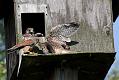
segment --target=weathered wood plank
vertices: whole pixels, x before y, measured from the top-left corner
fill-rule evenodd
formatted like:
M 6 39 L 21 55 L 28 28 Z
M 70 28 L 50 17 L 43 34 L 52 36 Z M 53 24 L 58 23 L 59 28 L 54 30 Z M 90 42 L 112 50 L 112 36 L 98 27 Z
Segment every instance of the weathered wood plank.
M 77 53 L 79 54 L 72 53 L 72 54 L 54 55 L 45 55 L 29 56 L 31 55 L 24 56 L 22 57 L 22 61 L 20 69 L 20 72 L 18 76 L 18 80 L 87 80 L 85 79 L 92 80 L 103 80 L 109 68 L 114 60 L 114 58 L 115 54 L 113 53 L 110 54 L 106 53 L 96 53 L 98 54 L 92 53 Z
M 15 24 L 14 9 L 14 2 L 13 4 L 12 0 L 8 0 L 6 3 L 5 11 L 4 15 L 5 13 L 4 21 L 5 35 L 5 46 L 7 50 L 9 48 L 16 44 L 16 37 L 15 28 Z M 10 54 L 6 52 L 6 59 L 7 73 L 7 80 L 10 80 L 10 78 L 14 69 L 15 66 L 17 62 L 17 57 L 15 53 L 16 52 L 14 52 Z
M 78 80 L 78 69 L 64 68 L 60 67 L 62 68 L 56 68 L 54 72 L 54 75 L 52 80 Z
M 71 50 L 79 51 L 84 52 L 114 52 L 113 40 L 112 27 L 112 4 L 111 0 L 16 0 L 15 2 L 16 8 L 15 6 L 16 14 L 16 20 L 18 33 L 22 32 L 21 31 L 21 25 L 20 16 L 18 16 L 22 13 L 38 13 L 43 12 L 47 14 L 45 17 L 46 36 L 48 34 L 51 28 L 59 24 L 67 23 L 75 21 L 76 22 L 80 23 L 80 28 L 76 34 L 70 37 L 73 39 L 71 40 L 78 41 L 79 43 L 71 47 Z M 42 9 L 41 6 L 44 6 Z M 17 6 L 19 5 L 20 7 Z

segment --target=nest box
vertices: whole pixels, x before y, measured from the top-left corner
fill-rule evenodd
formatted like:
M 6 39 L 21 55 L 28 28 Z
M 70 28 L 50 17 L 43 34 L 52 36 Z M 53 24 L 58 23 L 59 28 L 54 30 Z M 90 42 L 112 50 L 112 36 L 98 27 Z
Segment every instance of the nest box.
M 35 32 L 39 32 L 43 34 L 46 36 L 48 35 L 52 27 L 56 26 L 56 25 L 68 23 L 72 22 L 76 22 L 80 24 L 78 31 L 73 35 L 70 37 L 72 41 L 76 41 L 78 43 L 70 46 L 72 51 L 78 51 L 79 53 L 80 54 L 76 54 L 52 55 L 48 55 L 28 56 L 23 56 L 19 73 L 17 79 L 13 79 L 16 74 L 14 74 L 16 69 L 17 71 L 18 63 L 20 62 L 17 63 L 12 75 L 11 80 L 40 80 L 38 79 L 47 80 L 87 80 L 86 77 L 89 80 L 103 80 L 106 74 L 114 59 L 115 52 L 114 49 L 113 34 L 113 30 L 112 26 L 113 22 L 112 17 L 112 4 L 111 0 L 14 0 L 15 25 L 16 33 L 16 38 L 19 42 L 20 38 L 18 35 L 20 35 L 24 34 L 26 29 L 29 27 L 33 27 Z M 9 59 L 13 62 L 14 59 L 10 58 L 15 58 L 11 55 Z M 12 66 L 8 66 L 8 70 L 10 70 Z M 96 69 L 93 68 L 96 67 Z M 84 76 L 86 75 L 87 77 Z
M 15 0 L 14 3 L 16 27 L 16 33 L 18 34 L 22 34 L 25 32 L 26 28 L 30 27 L 34 28 L 35 32 L 39 32 L 44 34 L 46 36 L 48 35 L 52 27 L 53 27 L 59 24 L 63 24 L 72 22 L 76 22 L 80 24 L 79 30 L 75 34 L 71 36 L 72 41 L 77 41 L 78 43 L 74 45 L 71 46 L 71 50 L 83 52 L 92 52 L 97 53 L 95 52 L 113 53 L 114 51 L 113 39 L 112 22 L 113 24 L 112 17 L 112 7 L 111 2 L 110 0 L 98 1 L 88 0 L 90 1 L 76 0 L 77 1 L 69 0 L 46 0 Z

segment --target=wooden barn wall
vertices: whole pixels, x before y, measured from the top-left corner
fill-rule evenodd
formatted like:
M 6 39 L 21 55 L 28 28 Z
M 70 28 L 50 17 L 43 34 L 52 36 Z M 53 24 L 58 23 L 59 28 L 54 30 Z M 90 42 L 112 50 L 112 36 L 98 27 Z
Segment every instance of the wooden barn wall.
M 21 33 L 21 13 L 37 13 L 44 12 L 45 14 L 45 25 L 46 35 L 48 34 L 51 28 L 59 24 L 74 22 L 76 22 L 80 24 L 80 28 L 76 34 L 70 37 L 74 41 L 78 41 L 79 43 L 71 47 L 72 50 L 84 52 L 103 52 L 110 53 L 114 52 L 113 40 L 112 25 L 112 1 L 110 0 L 15 0 L 14 3 L 15 4 L 16 24 L 17 33 Z M 40 25 L 39 28 L 40 30 Z M 40 19 L 39 20 L 40 22 Z

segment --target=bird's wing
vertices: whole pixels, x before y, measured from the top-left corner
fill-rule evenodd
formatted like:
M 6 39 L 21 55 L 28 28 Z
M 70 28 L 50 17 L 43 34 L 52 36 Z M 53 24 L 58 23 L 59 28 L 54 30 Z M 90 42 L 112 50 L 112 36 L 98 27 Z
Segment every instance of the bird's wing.
M 61 24 L 56 26 L 51 29 L 50 35 L 55 36 L 57 36 L 61 35 L 65 37 L 68 37 L 74 34 L 75 32 L 76 34 L 76 32 L 79 28 L 79 24 L 74 22 L 66 24 Z
M 61 35 L 58 36 L 58 37 L 61 41 L 70 42 L 71 42 L 71 39 L 68 37 Z
M 30 40 L 26 40 L 21 43 L 17 44 L 14 46 L 8 49 L 8 51 L 12 51 L 23 48 L 24 46 L 31 45 L 34 43 L 33 40 L 29 39 Z

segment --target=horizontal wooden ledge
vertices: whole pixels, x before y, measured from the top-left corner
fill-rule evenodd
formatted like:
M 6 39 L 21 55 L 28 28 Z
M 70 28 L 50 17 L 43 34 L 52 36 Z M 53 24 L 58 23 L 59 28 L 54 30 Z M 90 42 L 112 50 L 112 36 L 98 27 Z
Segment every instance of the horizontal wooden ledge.
M 115 53 L 95 53 L 97 54 L 93 53 L 76 53 L 72 54 L 57 54 L 59 55 L 53 54 L 47 54 L 49 55 L 40 54 L 33 56 L 35 55 L 23 55 L 22 58 L 23 56 L 22 61 L 26 60 L 25 61 L 27 64 L 27 60 L 29 63 L 29 60 L 33 61 L 33 63 L 37 62 L 35 63 L 39 62 L 37 63 L 44 62 L 42 63 L 46 62 L 47 63 L 56 61 L 57 63 L 57 61 L 60 62 L 58 61 L 62 62 L 67 61 L 65 62 L 70 61 L 76 61 L 74 60 L 79 61 L 83 61 L 83 62 L 87 61 L 85 62 L 89 61 L 93 61 L 105 63 L 109 63 L 114 61 L 115 57 Z
M 76 52 L 72 53 L 59 54 L 50 53 L 46 54 L 23 54 L 23 56 L 56 56 L 69 55 L 79 55 L 77 54 L 81 55 L 79 54 L 85 55 L 89 55 L 89 56 L 97 54 L 95 55 L 103 55 L 107 54 L 105 55 L 110 54 L 115 55 L 117 53 L 115 52 Z

